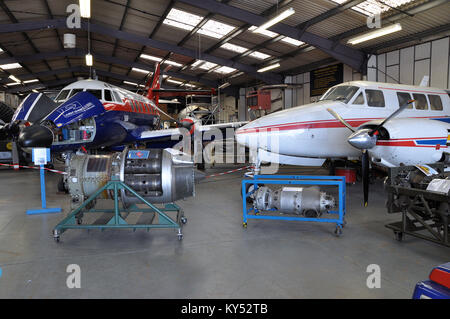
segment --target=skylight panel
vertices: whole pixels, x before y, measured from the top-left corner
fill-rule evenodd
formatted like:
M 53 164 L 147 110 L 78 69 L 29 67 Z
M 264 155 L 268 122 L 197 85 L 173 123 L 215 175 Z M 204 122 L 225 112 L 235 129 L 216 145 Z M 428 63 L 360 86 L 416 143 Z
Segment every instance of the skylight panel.
M 222 45 L 221 48 L 238 53 L 242 53 L 248 50 L 247 48 L 237 45 L 235 45 L 230 43 L 226 43 Z
M 201 34 L 202 34 L 219 39 L 223 37 L 227 34 L 231 32 L 236 27 L 214 20 L 210 19 L 209 21 L 205 23 L 205 25 L 197 32 Z
M 415 0 L 384 0 L 382 2 L 375 0 L 367 0 L 351 8 L 352 9 L 368 16 L 371 16 L 377 14 L 383 13 L 392 9 L 390 8 L 396 8 L 411 2 Z M 331 0 L 334 2 L 340 4 L 347 2 L 346 0 Z
M 251 53 L 248 55 L 257 59 L 264 60 L 272 56 L 269 55 L 258 51 L 255 51 Z
M 213 71 L 215 72 L 223 74 L 228 74 L 233 72 L 237 70 L 234 68 L 229 67 L 225 66 L 223 66 Z
M 172 8 L 163 23 L 164 24 L 190 31 L 203 19 L 203 17 L 183 11 L 178 9 Z
M 196 62 L 192 64 L 192 66 L 195 70 L 195 68 L 199 68 L 204 70 L 208 70 L 212 69 L 212 68 L 217 66 L 217 64 L 209 62 L 202 60 L 197 60 Z
M 23 67 L 18 63 L 9 63 L 11 64 L 6 64 L 0 65 L 0 68 L 4 70 L 15 69 Z

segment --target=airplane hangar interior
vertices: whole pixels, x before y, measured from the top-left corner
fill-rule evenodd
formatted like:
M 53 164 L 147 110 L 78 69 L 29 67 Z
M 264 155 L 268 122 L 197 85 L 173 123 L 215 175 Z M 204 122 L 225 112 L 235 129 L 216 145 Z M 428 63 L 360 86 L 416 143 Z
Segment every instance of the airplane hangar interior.
M 450 1 L 443 0 L 0 0 L 0 299 L 10 299 L 234 299 L 390 299 L 450 299 L 450 17 Z M 191 304 L 179 313 L 214 315 Z M 268 314 L 264 304 L 253 313 Z

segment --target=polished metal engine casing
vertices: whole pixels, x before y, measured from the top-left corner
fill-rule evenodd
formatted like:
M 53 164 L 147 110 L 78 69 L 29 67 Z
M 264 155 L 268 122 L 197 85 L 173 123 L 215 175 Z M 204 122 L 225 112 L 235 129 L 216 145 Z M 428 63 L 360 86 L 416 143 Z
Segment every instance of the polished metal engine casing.
M 186 154 L 172 149 L 156 149 L 146 150 L 150 153 L 147 159 L 128 159 L 128 148 L 122 152 L 109 155 L 90 155 L 84 154 L 72 156 L 67 169 L 67 186 L 73 202 L 82 202 L 110 180 L 121 180 L 146 200 L 152 203 L 168 203 L 195 195 L 194 164 Z M 132 193 L 122 189 L 120 195 L 122 202 L 126 207 L 132 204 L 140 202 Z M 105 191 L 101 196 L 106 199 L 113 199 L 113 191 Z
M 319 187 L 315 186 L 311 187 L 284 187 L 275 191 L 265 186 L 264 186 L 257 189 L 254 196 L 254 205 L 258 210 L 265 211 L 273 209 L 277 209 L 280 213 L 289 214 L 306 215 L 309 217 L 315 217 L 319 216 L 324 212 L 329 210 L 335 206 L 335 201 L 333 197 L 325 193 L 320 191 Z

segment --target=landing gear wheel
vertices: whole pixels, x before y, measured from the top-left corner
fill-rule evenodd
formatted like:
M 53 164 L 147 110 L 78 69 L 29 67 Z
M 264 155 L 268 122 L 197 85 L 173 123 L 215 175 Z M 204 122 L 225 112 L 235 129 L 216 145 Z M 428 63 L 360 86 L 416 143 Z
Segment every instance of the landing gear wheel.
M 181 217 L 180 221 L 181 221 L 182 224 L 186 224 L 187 222 L 187 218 L 185 217 Z
M 338 225 L 337 225 L 335 230 L 334 233 L 337 237 L 340 237 L 342 234 L 342 226 Z
M 398 231 L 394 231 L 394 235 L 396 240 L 400 242 L 403 240 L 403 232 Z
M 243 228 L 247 228 L 247 223 L 245 221 L 243 224 Z

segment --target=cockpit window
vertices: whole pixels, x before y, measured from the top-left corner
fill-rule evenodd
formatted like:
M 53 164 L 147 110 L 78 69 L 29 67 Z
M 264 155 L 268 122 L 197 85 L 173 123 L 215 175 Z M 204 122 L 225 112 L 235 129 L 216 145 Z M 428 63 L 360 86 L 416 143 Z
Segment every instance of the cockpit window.
M 87 89 L 86 91 L 90 93 L 96 97 L 97 99 L 101 100 L 102 98 L 102 90 L 97 90 Z
M 105 89 L 104 92 L 104 100 L 107 101 L 114 101 L 112 97 L 111 91 L 107 89 Z
M 348 102 L 359 89 L 359 87 L 353 86 L 338 86 L 329 90 L 320 100 L 323 101 L 325 100 L 340 101 L 344 103 L 348 103 Z
M 55 101 L 64 101 L 66 100 L 68 95 L 70 91 L 71 90 L 65 89 L 67 90 L 62 90 L 55 99 Z
M 83 91 L 83 89 L 73 89 L 71 92 L 69 97 L 71 97 L 78 93 Z

